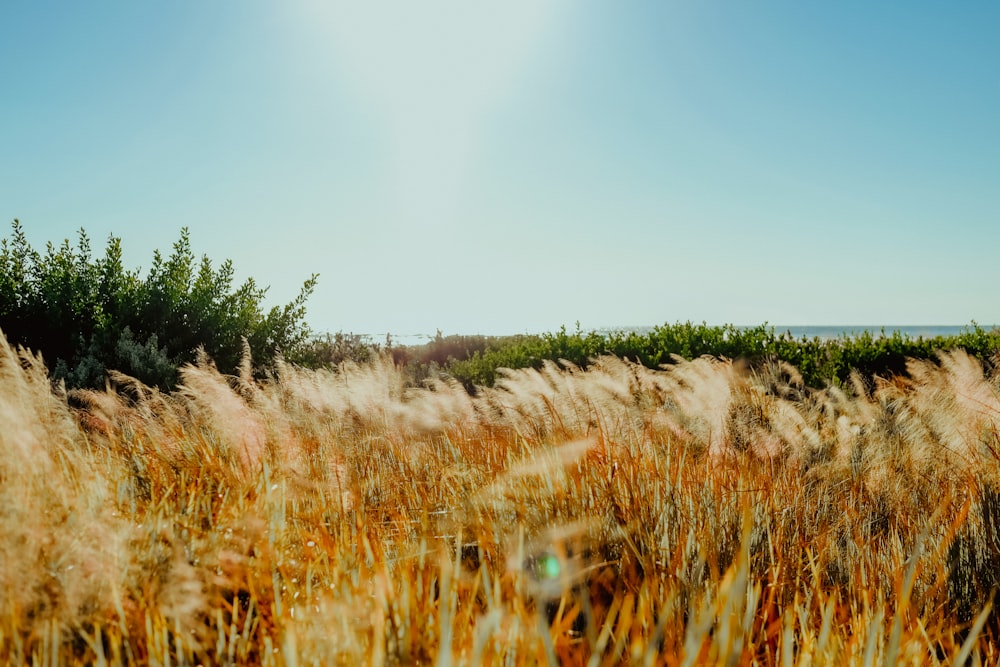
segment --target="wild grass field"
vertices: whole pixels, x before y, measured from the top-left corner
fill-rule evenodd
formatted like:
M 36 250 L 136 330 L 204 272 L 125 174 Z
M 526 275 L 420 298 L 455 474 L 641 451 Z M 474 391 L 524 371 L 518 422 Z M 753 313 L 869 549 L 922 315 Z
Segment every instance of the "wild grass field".
M 181 369 L 177 390 L 167 393 L 114 373 L 107 391 L 54 388 L 40 359 L 0 342 L 0 662 L 13 664 L 462 665 L 582 664 L 587 665 L 920 665 L 997 664 L 1000 619 L 991 608 L 1000 570 L 1000 376 L 960 350 L 908 364 L 906 376 L 873 381 L 857 376 L 844 387 L 808 388 L 795 368 L 779 362 L 752 368 L 726 359 L 702 357 L 657 370 L 605 355 L 583 369 L 567 363 L 503 372 L 498 384 L 474 392 L 442 375 L 414 388 L 388 355 L 323 371 L 279 363 L 271 379 L 253 379 L 248 358 L 237 375 L 221 375 L 206 357 Z

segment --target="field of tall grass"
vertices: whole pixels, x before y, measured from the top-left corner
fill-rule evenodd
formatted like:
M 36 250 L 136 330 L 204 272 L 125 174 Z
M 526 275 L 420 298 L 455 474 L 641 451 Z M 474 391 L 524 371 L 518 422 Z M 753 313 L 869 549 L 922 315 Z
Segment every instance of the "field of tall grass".
M 415 664 L 756 665 L 997 664 L 1000 617 L 991 609 L 1000 571 L 1000 376 L 963 352 L 942 353 L 936 361 L 911 361 L 904 377 L 809 389 L 795 368 L 781 363 L 751 367 L 706 356 L 657 370 L 607 356 L 583 369 L 567 364 L 503 372 L 500 381 L 475 393 L 443 375 L 413 388 L 389 356 L 325 371 L 280 364 L 271 380 L 253 380 L 248 359 L 238 376 L 221 375 L 207 358 L 182 369 L 178 390 L 166 394 L 118 374 L 107 391 L 54 389 L 40 359 L 0 341 L 0 660 L 14 664 L 300 665 Z

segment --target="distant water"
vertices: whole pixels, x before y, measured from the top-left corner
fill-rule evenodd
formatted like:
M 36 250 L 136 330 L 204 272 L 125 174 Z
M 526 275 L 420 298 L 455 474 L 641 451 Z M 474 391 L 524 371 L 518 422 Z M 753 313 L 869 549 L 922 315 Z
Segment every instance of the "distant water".
M 821 326 L 785 325 L 766 325 L 773 328 L 777 335 L 789 332 L 795 340 L 805 337 L 809 339 L 818 338 L 822 340 L 836 339 L 842 336 L 855 337 L 867 332 L 877 337 L 884 332 L 886 336 L 892 336 L 895 331 L 915 339 L 919 337 L 928 338 L 952 336 L 971 330 L 971 325 L 923 325 L 919 326 L 877 325 L 868 326 L 862 325 L 825 325 Z M 418 333 L 414 334 L 392 334 L 391 338 L 396 344 L 411 345 L 420 345 L 435 339 L 433 334 Z M 607 334 L 614 332 L 634 332 L 642 334 L 652 331 L 655 326 L 621 326 L 595 329 L 598 333 Z M 385 340 L 385 334 L 371 334 L 366 336 L 372 341 L 381 342 Z M 996 329 L 998 325 L 978 325 L 984 330 L 988 331 Z M 584 329 L 583 333 L 589 333 L 590 329 Z M 567 331 L 573 331 L 568 326 Z
M 821 326 L 787 325 L 767 325 L 780 335 L 788 331 L 795 340 L 802 338 L 828 340 L 845 336 L 854 338 L 867 332 L 876 337 L 883 333 L 887 336 L 891 336 L 896 332 L 914 339 L 921 337 L 928 338 L 954 336 L 971 330 L 971 325 L 924 325 L 916 326 L 880 325 L 869 326 L 861 325 L 825 325 Z M 613 331 L 633 331 L 637 333 L 647 333 L 655 327 L 649 326 L 610 328 L 598 330 L 602 333 L 609 333 Z M 986 331 L 994 330 L 997 325 L 978 325 Z
M 856 337 L 867 332 L 876 337 L 883 333 L 887 336 L 891 336 L 896 332 L 914 339 L 920 337 L 929 338 L 955 336 L 971 330 L 972 326 L 966 325 L 957 326 L 947 325 L 925 325 L 921 326 L 778 326 L 774 327 L 776 333 L 790 332 L 795 339 L 805 337 L 811 339 L 815 337 L 822 339 L 838 338 L 842 336 Z M 980 325 L 983 330 L 990 331 L 994 326 L 984 326 Z

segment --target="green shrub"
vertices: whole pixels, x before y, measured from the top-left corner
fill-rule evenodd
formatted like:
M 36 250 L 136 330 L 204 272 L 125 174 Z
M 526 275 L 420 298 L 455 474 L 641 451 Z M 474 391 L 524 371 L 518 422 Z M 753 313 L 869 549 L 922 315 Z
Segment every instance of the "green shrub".
M 566 360 L 584 368 L 593 357 L 609 354 L 635 361 L 651 368 L 674 363 L 678 357 L 691 360 L 705 355 L 745 360 L 752 365 L 778 360 L 785 361 L 797 368 L 808 386 L 842 385 L 848 382 L 852 371 L 856 369 L 865 379 L 905 374 L 907 359 L 934 359 L 941 350 L 963 349 L 989 366 L 1000 349 L 1000 335 L 985 330 L 974 324 L 960 335 L 931 338 L 914 338 L 898 333 L 874 335 L 866 332 L 855 337 L 842 336 L 834 339 L 795 338 L 788 332 L 778 333 L 770 326 L 740 327 L 732 325 L 714 326 L 686 322 L 657 326 L 648 332 L 616 331 L 605 335 L 595 332 L 568 333 L 564 326 L 557 333 L 490 339 L 484 349 L 475 351 L 468 359 L 452 360 L 444 370 L 469 387 L 494 385 L 499 368 L 540 368 L 544 360 Z
M 194 361 L 198 350 L 203 349 L 223 373 L 235 373 L 243 354 L 243 339 L 247 340 L 258 374 L 268 371 L 277 353 L 294 355 L 311 335 L 305 321 L 305 303 L 318 281 L 316 274 L 306 280 L 299 295 L 287 305 L 264 311 L 262 304 L 268 289 L 258 287 L 252 278 L 233 289 L 234 267 L 228 259 L 216 269 L 207 255 L 196 261 L 186 227 L 167 258 L 156 250 L 147 276 L 123 268 L 120 238 L 110 236 L 103 257 L 93 259 L 88 235 L 81 229 L 75 246 L 68 240 L 58 247 L 48 243 L 43 254 L 31 247 L 18 220 L 13 221 L 11 237 L 0 241 L 0 326 L 10 342 L 41 352 L 55 377 L 72 387 L 102 387 L 109 369 L 118 370 L 159 388 L 173 388 L 178 365 Z
M 335 334 L 327 333 L 321 336 L 315 336 L 298 346 L 293 355 L 286 355 L 287 359 L 295 364 L 310 368 L 333 368 L 345 362 L 366 363 L 375 359 L 381 353 L 381 346 L 371 340 L 368 336 L 351 333 L 338 332 Z

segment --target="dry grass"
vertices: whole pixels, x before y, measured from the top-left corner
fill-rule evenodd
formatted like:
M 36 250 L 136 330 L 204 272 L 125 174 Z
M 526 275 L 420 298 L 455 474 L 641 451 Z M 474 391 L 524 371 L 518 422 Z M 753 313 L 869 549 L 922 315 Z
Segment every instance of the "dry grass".
M 584 371 L 567 365 L 507 372 L 501 384 L 472 396 L 446 378 L 414 390 L 387 358 L 330 372 L 283 367 L 270 383 L 219 375 L 207 359 L 183 371 L 183 388 L 168 396 L 118 375 L 113 392 L 53 392 L 38 359 L 0 343 L 0 662 L 44 664 L 588 664 L 856 665 L 997 663 L 1000 620 L 990 606 L 1000 575 L 1000 379 L 960 352 L 943 354 L 939 363 L 911 362 L 909 377 L 847 392 L 806 390 L 794 369 L 780 365 L 753 372 L 725 360 L 699 359 L 655 372 L 608 357 Z

